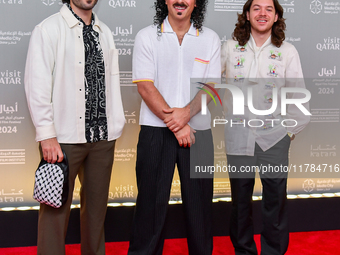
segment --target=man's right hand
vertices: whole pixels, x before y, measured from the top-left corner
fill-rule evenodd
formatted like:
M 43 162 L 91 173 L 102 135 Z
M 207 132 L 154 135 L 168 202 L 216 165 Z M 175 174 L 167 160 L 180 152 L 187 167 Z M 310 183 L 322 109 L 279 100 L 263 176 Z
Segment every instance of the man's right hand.
M 62 162 L 63 160 L 63 154 L 60 145 L 57 140 L 56 138 L 52 138 L 48 139 L 40 141 L 41 146 L 44 160 L 48 162 L 53 164 L 56 162 Z
M 174 134 L 179 143 L 180 146 L 189 147 L 195 143 L 195 137 L 194 133 L 196 133 L 197 132 L 193 129 L 187 124 L 183 127 L 183 128 L 176 132 Z
M 163 109 L 163 112 L 169 115 L 164 120 L 164 122 L 171 131 L 175 133 L 181 129 L 189 122 L 190 118 L 190 107 L 185 107 L 183 108 L 177 108 Z

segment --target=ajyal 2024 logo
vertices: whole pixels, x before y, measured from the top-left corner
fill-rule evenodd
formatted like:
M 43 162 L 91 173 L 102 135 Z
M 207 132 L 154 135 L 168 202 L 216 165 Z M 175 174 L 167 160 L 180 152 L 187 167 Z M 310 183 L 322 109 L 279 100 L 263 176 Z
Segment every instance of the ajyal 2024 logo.
M 211 97 L 216 106 L 217 104 L 215 98 L 209 90 L 210 90 L 215 94 L 219 101 L 222 107 L 222 101 L 215 88 L 223 89 L 227 89 L 231 92 L 233 100 L 233 115 L 244 115 L 245 113 L 244 107 L 245 103 L 245 99 L 242 90 L 238 87 L 234 85 L 228 84 L 215 84 L 214 86 L 204 83 L 199 82 L 197 83 L 204 86 L 197 88 L 207 93 L 201 95 L 201 115 L 207 115 L 207 95 Z M 311 98 L 311 92 L 304 88 L 290 87 L 282 87 L 280 91 L 281 93 L 281 115 L 286 117 L 287 113 L 287 105 L 295 105 L 303 114 L 307 116 L 311 116 L 311 114 L 302 104 L 309 102 Z M 276 111 L 278 104 L 278 89 L 273 87 L 272 92 L 273 93 L 272 100 L 272 105 L 270 109 L 266 110 L 259 110 L 255 109 L 253 102 L 253 87 L 249 86 L 247 90 L 248 97 L 247 100 L 247 105 L 250 112 L 258 116 L 266 116 L 270 115 Z M 263 120 L 257 119 L 251 119 L 247 121 L 249 127 L 260 127 L 264 125 L 264 121 L 269 122 L 271 122 L 274 127 L 274 121 L 281 121 L 281 125 L 285 127 L 294 127 L 298 124 L 296 120 L 292 119 L 278 120 L 280 119 L 267 119 Z M 213 119 L 213 128 L 217 125 L 226 125 L 229 121 L 225 119 Z M 306 96 L 303 98 L 288 98 L 286 95 L 290 93 L 300 93 Z M 233 123 L 233 120 L 230 120 L 232 126 L 240 123 Z M 263 122 L 257 125 L 253 125 L 254 122 Z

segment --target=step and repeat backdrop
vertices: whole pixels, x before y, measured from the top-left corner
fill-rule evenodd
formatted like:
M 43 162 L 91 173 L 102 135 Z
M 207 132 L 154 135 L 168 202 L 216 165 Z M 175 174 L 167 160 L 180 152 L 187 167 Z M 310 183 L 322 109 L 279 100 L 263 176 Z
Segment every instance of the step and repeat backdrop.
M 340 107 L 340 31 L 338 27 L 340 20 L 340 0 L 280 0 L 285 12 L 287 27 L 286 41 L 294 44 L 300 55 L 307 88 L 311 93 L 310 110 L 312 114 L 311 123 L 292 143 L 290 153 L 291 170 L 301 174 L 292 175 L 288 183 L 288 194 L 339 193 L 340 189 L 339 153 L 340 141 L 339 111 Z M 0 0 L 0 14 L 1 18 L 0 31 L 0 207 L 34 206 L 38 204 L 32 198 L 35 170 L 40 160 L 38 145 L 34 140 L 35 134 L 27 106 L 24 89 L 24 73 L 26 56 L 32 29 L 42 20 L 59 11 L 62 5 L 60 0 Z M 141 100 L 136 87 L 132 82 L 132 70 L 131 63 L 135 36 L 140 29 L 151 24 L 154 17 L 153 0 L 99 0 L 95 10 L 101 20 L 111 28 L 119 55 L 121 87 L 126 120 L 125 128 L 122 136 L 117 142 L 109 198 L 109 203 L 135 202 L 137 191 L 135 176 L 136 148 L 139 130 L 138 118 Z M 218 33 L 222 43 L 231 37 L 237 18 L 237 12 L 241 12 L 245 0 L 210 0 L 205 25 Z M 216 175 L 214 189 L 214 198 L 230 197 L 230 188 L 228 177 Z M 219 130 L 213 130 L 215 146 L 215 164 L 226 165 L 224 139 L 218 135 Z M 180 181 L 176 171 L 174 178 L 171 195 L 171 200 L 175 201 L 180 200 Z M 74 203 L 79 203 L 79 183 L 77 183 L 74 193 Z M 257 180 L 254 195 L 261 195 L 261 183 Z M 213 118 L 222 117 L 212 115 Z

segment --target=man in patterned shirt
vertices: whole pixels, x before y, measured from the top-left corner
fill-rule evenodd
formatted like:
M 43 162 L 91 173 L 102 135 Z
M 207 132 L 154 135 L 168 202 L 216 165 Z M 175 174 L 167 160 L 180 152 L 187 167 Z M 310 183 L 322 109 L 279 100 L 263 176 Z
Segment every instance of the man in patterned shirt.
M 288 165 L 290 143 L 298 133 L 302 131 L 309 123 L 310 117 L 304 113 L 295 104 L 290 104 L 285 108 L 281 108 L 280 103 L 271 114 L 254 114 L 252 108 L 264 112 L 272 109 L 276 98 L 280 98 L 283 88 L 305 89 L 302 69 L 298 52 L 292 44 L 284 41 L 286 24 L 283 15 L 283 9 L 278 0 L 248 0 L 243 7 L 243 13 L 238 15 L 238 21 L 234 29 L 233 38 L 223 44 L 221 52 L 222 72 L 225 71 L 227 79 L 231 81 L 238 89 L 247 92 L 246 97 L 253 100 L 244 103 L 244 115 L 233 115 L 233 99 L 230 92 L 226 92 L 224 96 L 225 117 L 231 121 L 232 125 L 226 125 L 225 132 L 225 141 L 228 166 L 236 170 L 229 173 L 232 198 L 232 207 L 230 229 L 230 237 L 234 247 L 236 255 L 258 255 L 257 248 L 253 237 L 254 233 L 252 218 L 252 197 L 255 181 L 255 170 L 267 167 L 267 169 L 285 169 Z M 260 172 L 262 187 L 262 216 L 263 228 L 261 234 L 261 255 L 283 255 L 287 251 L 289 238 L 287 199 L 287 181 L 288 173 L 284 171 L 269 171 Z M 290 93 L 289 97 L 296 99 L 304 99 L 303 93 Z M 308 103 L 303 105 L 308 108 Z M 249 91 L 253 91 L 253 97 Z M 286 110 L 286 114 L 280 113 Z M 296 121 L 293 125 L 291 120 Z
M 69 196 L 65 205 L 57 209 L 41 204 L 39 213 L 38 234 L 38 254 L 54 254 L 58 255 L 65 254 L 64 246 L 75 180 L 77 174 L 82 187 L 80 191 L 81 201 L 81 248 L 82 254 L 105 254 L 104 223 L 114 151 L 115 141 L 121 134 L 125 122 L 121 99 L 119 78 L 118 55 L 110 29 L 98 19 L 92 11 L 98 0 L 63 0 L 64 4 L 59 13 L 52 15 L 36 26 L 32 34 L 27 59 L 25 77 L 25 86 L 27 99 L 33 122 L 36 128 L 36 141 L 40 142 L 44 159 L 50 163 L 61 162 L 63 158 L 62 150 L 67 154 L 70 172 L 69 177 Z

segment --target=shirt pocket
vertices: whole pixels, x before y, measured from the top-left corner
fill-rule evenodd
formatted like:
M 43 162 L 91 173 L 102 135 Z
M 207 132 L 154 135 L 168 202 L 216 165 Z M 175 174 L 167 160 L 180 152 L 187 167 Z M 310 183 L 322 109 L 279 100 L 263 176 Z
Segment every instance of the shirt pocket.
M 111 49 L 110 52 L 110 62 L 111 60 L 110 67 L 110 74 L 113 75 L 118 75 L 119 73 L 119 54 L 117 49 Z
M 209 69 L 210 64 L 210 60 L 208 60 L 200 58 L 195 58 L 193 66 L 193 68 L 191 77 L 194 78 L 210 78 L 208 77 L 207 77 Z

